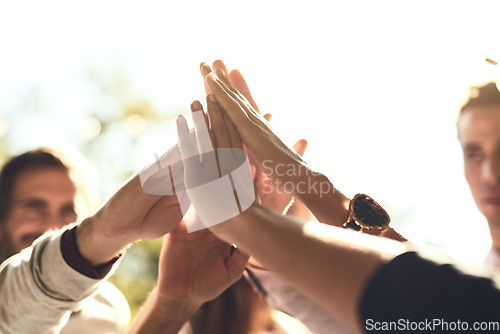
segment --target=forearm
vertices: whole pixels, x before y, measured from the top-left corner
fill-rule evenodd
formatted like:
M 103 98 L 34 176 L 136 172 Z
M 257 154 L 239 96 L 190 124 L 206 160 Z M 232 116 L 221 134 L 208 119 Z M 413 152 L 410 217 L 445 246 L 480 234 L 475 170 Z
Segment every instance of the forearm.
M 347 222 L 349 215 L 349 209 L 350 199 L 337 190 L 325 175 L 317 173 L 310 173 L 312 174 L 304 176 L 299 180 L 294 182 L 309 183 L 318 187 L 310 186 L 312 191 L 306 192 L 297 191 L 294 195 L 301 200 L 316 217 L 320 222 L 339 227 L 341 227 Z M 393 240 L 403 242 L 408 240 L 390 226 L 381 232 L 374 234 Z M 301 188 L 295 187 L 299 190 Z
M 322 306 L 345 323 L 354 328 L 359 328 L 358 306 L 364 286 L 375 271 L 382 263 L 403 251 L 403 245 L 386 239 L 373 237 L 313 222 L 306 223 L 289 217 L 280 216 L 260 206 L 252 206 L 248 210 L 231 220 L 215 226 L 211 230 L 227 242 L 233 242 L 244 251 L 252 255 L 265 266 Z
M 198 309 L 201 305 L 184 300 L 173 300 L 159 294 L 158 290 L 156 287 L 151 293 L 138 315 L 133 325 L 128 332 L 128 334 L 147 334 L 151 333 L 168 334 L 178 333 L 183 326 L 189 319 L 194 312 Z
M 76 239 L 78 250 L 86 261 L 93 266 L 98 266 L 107 263 L 120 254 L 130 243 L 129 239 L 111 238 L 106 235 L 97 227 L 96 216 L 85 219 L 76 229 Z
M 312 172 L 302 165 L 298 167 L 301 171 L 298 177 L 294 179 L 295 186 L 293 195 L 305 204 L 320 222 L 335 226 L 341 227 L 347 220 L 349 216 L 349 207 L 350 199 L 337 190 L 325 175 L 318 173 Z
M 81 223 L 77 229 L 76 239 L 80 253 L 90 264 L 97 266 L 106 263 L 121 253 L 123 249 L 132 243 L 142 239 L 151 239 L 159 237 L 169 232 L 179 224 L 182 214 L 176 196 L 164 196 L 148 194 L 142 188 L 140 177 L 137 175 L 132 178 L 109 199 L 107 203 L 95 214 Z

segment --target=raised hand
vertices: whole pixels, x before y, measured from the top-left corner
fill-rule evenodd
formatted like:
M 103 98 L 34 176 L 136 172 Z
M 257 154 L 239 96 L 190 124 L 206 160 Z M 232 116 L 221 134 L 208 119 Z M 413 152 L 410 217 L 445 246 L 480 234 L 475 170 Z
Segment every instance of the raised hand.
M 200 305 L 205 302 L 213 299 L 240 278 L 247 262 L 248 256 L 239 250 L 215 237 L 209 229 L 188 233 L 183 222 L 177 228 L 165 236 L 160 256 L 158 286 L 159 291 L 164 298 L 176 299 L 189 301 L 189 303 Z M 187 219 L 191 224 L 193 219 L 199 219 L 194 212 Z
M 207 130 L 207 123 L 202 110 L 195 111 L 193 116 L 196 130 L 195 136 L 191 136 L 186 121 L 181 115 L 177 121 L 177 125 L 179 140 L 179 145 L 184 165 L 186 193 L 193 204 L 203 226 L 196 226 L 195 230 L 214 225 L 227 220 L 244 211 L 255 201 L 255 193 L 249 164 L 242 146 L 241 140 L 236 130 L 212 95 L 209 95 L 208 104 L 208 115 L 210 119 L 210 129 L 213 136 L 209 136 Z M 210 150 L 213 141 L 214 149 Z M 194 230 L 188 226 L 189 231 Z
M 348 216 L 348 208 L 350 200 L 337 190 L 325 175 L 313 171 L 301 158 L 307 144 L 306 140 L 299 140 L 294 146 L 300 157 L 286 146 L 272 131 L 268 122 L 270 114 L 262 116 L 241 73 L 236 70 L 228 71 L 224 63 L 220 60 L 213 62 L 213 71 L 207 64 L 202 63 L 200 70 L 205 79 L 206 90 L 212 91 L 236 127 L 251 158 L 252 167 L 255 171 L 254 181 L 263 205 L 279 212 L 286 206 L 290 198 L 282 194 L 286 189 L 282 185 L 287 184 L 293 186 L 289 190 L 290 195 L 299 198 L 307 207 L 321 222 L 337 226 L 343 226 Z M 389 226 L 381 235 L 395 240 L 402 241 L 407 240 Z M 277 171 L 279 167 L 283 167 L 287 173 L 281 173 Z M 270 168 L 259 168 L 265 164 Z M 271 188 L 270 179 L 275 188 Z
M 264 172 L 259 164 L 247 150 L 254 180 L 256 190 L 262 205 L 282 214 L 291 203 L 292 198 L 289 194 L 279 191 L 273 183 Z M 233 87 L 244 96 L 250 105 L 259 113 L 259 109 L 250 92 L 250 90 L 242 74 L 236 69 L 229 72 L 226 66 L 222 60 L 217 60 L 212 64 L 214 73 L 229 86 Z M 307 141 L 304 139 L 300 139 L 293 145 L 293 149 L 302 157 L 307 147 Z M 211 70 L 209 66 L 202 62 L 201 69 L 202 75 L 206 76 Z M 263 117 L 269 123 L 273 115 L 266 113 Z M 211 91 L 205 81 L 205 89 L 208 94 Z
M 147 194 L 143 191 L 139 177 L 137 175 L 129 181 L 93 216 L 85 220 L 78 226 L 76 234 L 78 247 L 84 258 L 94 265 L 102 264 L 108 261 L 118 254 L 129 244 L 142 239 L 157 238 L 173 230 L 181 222 L 182 215 L 176 195 L 164 196 Z
M 156 333 L 169 334 L 177 333 L 202 304 L 216 297 L 241 277 L 248 259 L 247 255 L 215 237 L 209 229 L 188 233 L 184 220 L 171 232 L 164 237 L 159 262 L 158 282 L 136 319 L 128 334 L 143 334 Z M 197 216 L 191 209 L 185 218 L 187 223 L 196 225 Z
M 248 99 L 234 87 L 224 75 L 227 71 L 220 61 L 214 67 L 219 75 L 214 74 L 209 66 L 203 63 L 201 67 L 202 74 L 205 78 L 206 85 L 215 96 L 233 123 L 249 153 L 261 167 L 266 166 L 263 171 L 277 189 L 301 200 L 314 214 L 321 221 L 330 225 L 342 226 L 344 219 L 334 218 L 333 212 L 342 212 L 342 216 L 347 220 L 349 200 L 335 188 L 325 175 L 313 171 L 301 157 L 281 141 L 272 131 L 268 122 L 252 104 L 251 94 Z M 232 71 L 228 76 L 245 91 L 249 93 L 248 89 L 240 73 Z M 284 184 L 290 185 L 286 190 Z M 286 173 L 281 172 L 284 168 Z

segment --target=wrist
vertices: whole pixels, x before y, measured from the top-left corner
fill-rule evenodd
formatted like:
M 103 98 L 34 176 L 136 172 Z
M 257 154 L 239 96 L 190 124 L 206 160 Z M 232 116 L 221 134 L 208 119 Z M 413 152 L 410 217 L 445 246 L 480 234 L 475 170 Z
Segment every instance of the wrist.
M 330 181 L 324 174 L 312 171 L 308 169 L 303 172 L 293 181 L 295 185 L 293 194 L 292 195 L 302 201 L 314 200 L 325 197 L 330 196 L 336 192 L 336 189 Z
M 184 324 L 188 321 L 191 316 L 200 306 L 192 303 L 188 300 L 182 299 L 171 299 L 168 295 L 160 293 L 157 285 L 151 292 L 146 302 L 142 308 L 132 326 L 127 333 L 129 334 L 156 333 L 179 333 Z
M 110 261 L 121 253 L 124 248 L 128 246 L 129 242 L 109 237 L 98 228 L 97 218 L 95 216 L 86 219 L 76 227 L 76 241 L 78 249 L 83 258 L 91 265 L 96 266 L 104 264 Z
M 320 222 L 335 226 L 342 226 L 347 220 L 349 216 L 349 205 L 351 200 L 338 190 L 334 186 L 327 176 L 321 173 L 309 171 L 309 175 L 304 175 L 298 182 L 304 183 L 308 185 L 308 191 L 301 191 L 294 193 L 294 196 L 307 206 L 309 210 L 313 213 Z
M 154 303 L 155 307 L 154 308 L 157 313 L 161 315 L 162 318 L 169 322 L 179 322 L 183 323 L 187 321 L 191 316 L 204 303 L 192 300 L 188 298 L 174 298 L 165 293 L 160 292 L 159 288 L 155 287 L 151 293 Z
M 244 230 L 248 222 L 252 222 L 253 218 L 259 210 L 263 209 L 263 206 L 255 202 L 251 206 L 241 213 L 224 222 L 209 227 L 210 231 L 220 239 L 230 244 L 234 242 L 233 238 L 237 235 Z

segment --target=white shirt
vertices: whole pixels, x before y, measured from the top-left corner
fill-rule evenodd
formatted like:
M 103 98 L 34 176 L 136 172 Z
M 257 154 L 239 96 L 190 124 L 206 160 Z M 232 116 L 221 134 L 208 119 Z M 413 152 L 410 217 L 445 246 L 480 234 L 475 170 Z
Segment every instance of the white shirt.
M 273 308 L 281 311 L 301 321 L 312 333 L 321 334 L 350 334 L 355 332 L 337 320 L 321 307 L 302 294 L 285 282 L 269 271 L 261 269 L 248 265 L 245 273 L 245 277 L 256 291 L 262 295 L 267 305 Z
M 500 253 L 492 247 L 486 258 L 484 262 L 485 264 L 491 266 L 495 268 L 500 268 Z

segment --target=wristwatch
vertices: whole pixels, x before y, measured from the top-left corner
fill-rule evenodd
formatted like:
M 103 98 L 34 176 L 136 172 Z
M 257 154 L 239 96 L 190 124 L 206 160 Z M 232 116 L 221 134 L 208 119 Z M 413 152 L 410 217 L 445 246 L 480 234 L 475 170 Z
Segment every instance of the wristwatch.
M 386 228 L 390 222 L 390 217 L 386 211 L 373 199 L 369 196 L 364 194 L 357 194 L 351 201 L 349 207 L 349 217 L 347 221 L 343 226 L 345 228 L 350 228 L 357 231 L 363 230 L 370 230 L 374 231 L 378 230 L 382 230 Z

